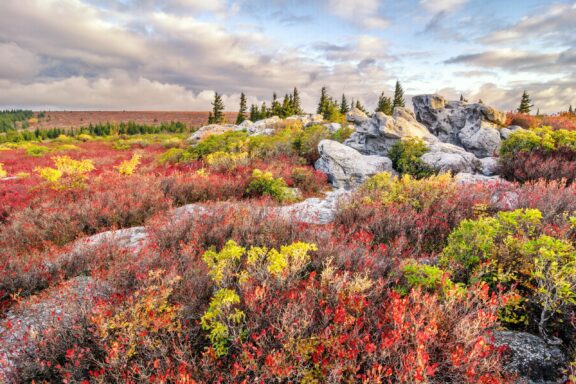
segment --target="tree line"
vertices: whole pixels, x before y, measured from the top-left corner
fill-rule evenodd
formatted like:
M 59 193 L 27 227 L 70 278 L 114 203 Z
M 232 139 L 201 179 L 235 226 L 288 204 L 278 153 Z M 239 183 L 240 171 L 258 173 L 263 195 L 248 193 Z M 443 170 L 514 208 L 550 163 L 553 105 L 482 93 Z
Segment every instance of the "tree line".
M 275 116 L 285 118 L 294 115 L 304 114 L 298 90 L 295 86 L 293 92 L 284 96 L 281 103 L 274 91 L 270 106 L 268 106 L 264 100 L 261 105 L 252 104 L 248 113 L 246 95 L 242 92 L 240 98 L 240 105 L 235 124 L 241 124 L 244 120 L 256 121 Z M 355 108 L 367 113 L 366 109 L 359 100 L 354 101 L 353 98 L 349 103 L 345 94 L 342 95 L 339 101 L 328 94 L 327 87 L 322 87 L 317 109 L 317 113 L 323 115 L 324 119 L 331 121 L 340 121 L 350 111 Z M 388 115 L 392 114 L 395 107 L 405 107 L 404 93 L 403 89 L 399 81 L 397 81 L 393 98 L 387 97 L 383 91 L 380 95 L 375 112 L 382 112 Z M 224 114 L 225 106 L 221 95 L 217 91 L 212 102 L 212 111 L 210 111 L 208 119 L 208 124 L 218 124 L 225 123 L 226 119 Z
M 5 133 L 10 131 L 14 131 L 18 129 L 16 122 L 24 122 L 23 125 L 28 122 L 26 121 L 34 116 L 33 111 L 29 110 L 2 110 L 0 113 L 0 131 Z

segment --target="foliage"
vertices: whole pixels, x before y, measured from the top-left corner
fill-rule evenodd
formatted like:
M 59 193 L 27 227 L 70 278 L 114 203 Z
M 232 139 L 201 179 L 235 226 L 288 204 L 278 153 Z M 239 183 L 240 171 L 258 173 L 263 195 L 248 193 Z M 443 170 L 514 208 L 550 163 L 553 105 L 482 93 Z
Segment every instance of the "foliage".
M 426 144 L 421 139 L 413 138 L 408 138 L 408 139 L 397 141 L 392 147 L 389 152 L 389 156 L 392 161 L 394 169 L 395 169 L 401 174 L 407 174 L 413 176 L 418 179 L 428 177 L 436 173 L 433 168 L 421 160 L 421 156 L 428 151 Z
M 419 288 L 432 293 L 435 292 L 439 292 L 447 294 L 454 288 L 454 284 L 448 276 L 448 273 L 437 267 L 432 265 L 421 264 L 412 260 L 402 267 L 402 277 L 405 282 L 398 290 L 406 294 L 414 288 Z
M 247 104 L 246 97 L 244 93 L 241 93 L 240 100 L 240 104 L 239 111 L 237 116 L 236 123 L 238 125 L 242 123 L 243 121 L 247 119 L 247 114 L 246 116 L 247 108 Z
M 379 97 L 377 105 L 375 112 L 381 112 L 387 115 L 391 116 L 393 112 L 393 103 L 391 98 L 385 96 L 383 91 Z
M 281 202 L 287 198 L 286 191 L 287 186 L 285 181 L 281 178 L 274 178 L 271 172 L 262 171 L 258 169 L 254 169 L 252 173 L 252 178 L 246 190 L 247 194 L 253 194 L 263 196 L 269 196 L 278 201 Z
M 220 124 L 225 122 L 224 111 L 225 107 L 223 103 L 222 96 L 217 92 L 215 92 L 214 99 L 212 103 L 212 110 L 209 115 L 208 120 L 208 124 Z
M 554 130 L 548 127 L 544 127 L 526 131 L 516 131 L 506 140 L 502 144 L 500 150 L 501 159 L 500 163 L 501 173 L 508 179 L 523 181 L 544 178 L 548 180 L 561 179 L 565 178 L 569 182 L 574 181 L 576 166 L 576 131 Z
M 75 160 L 67 156 L 57 156 L 52 159 L 56 168 L 43 167 L 34 169 L 38 174 L 50 184 L 52 188 L 57 189 L 79 188 L 84 186 L 87 179 L 87 173 L 88 173 L 95 169 L 92 161 L 87 159 L 83 160 Z
M 36 145 L 31 145 L 26 148 L 26 151 L 27 155 L 37 157 L 43 156 L 45 154 L 52 151 L 48 147 Z
M 540 313 L 534 319 L 541 334 L 546 336 L 546 325 L 552 316 L 562 314 L 561 310 L 575 304 L 574 299 L 576 292 L 576 251 L 569 241 L 543 234 L 542 213 L 534 208 L 509 212 L 500 212 L 494 217 L 487 217 L 476 220 L 464 220 L 451 235 L 440 259 L 440 265 L 452 272 L 457 281 L 467 282 L 477 279 L 483 279 L 491 283 L 500 283 L 509 287 L 516 286 L 525 298 L 540 308 Z
M 122 161 L 119 165 L 115 167 L 117 170 L 119 174 L 128 176 L 132 175 L 140 163 L 141 161 L 142 155 L 138 154 L 139 153 L 134 153 L 131 159 Z
M 531 102 L 531 101 L 530 97 L 526 91 L 524 91 L 522 95 L 520 104 L 517 110 L 520 113 L 525 114 L 529 114 L 531 110 L 531 109 L 534 105 Z
M 225 171 L 231 171 L 235 170 L 238 166 L 245 166 L 249 164 L 250 160 L 247 152 L 234 153 L 230 153 L 218 151 L 219 152 L 214 152 L 206 156 L 204 161 L 210 168 L 220 172 Z
M 399 81 L 397 81 L 395 87 L 395 89 L 393 101 L 393 108 L 400 107 L 405 107 L 404 92 L 402 87 Z
M 4 166 L 1 162 L 0 165 L 0 178 L 4 178 L 7 177 L 8 173 L 7 172 L 3 167 Z

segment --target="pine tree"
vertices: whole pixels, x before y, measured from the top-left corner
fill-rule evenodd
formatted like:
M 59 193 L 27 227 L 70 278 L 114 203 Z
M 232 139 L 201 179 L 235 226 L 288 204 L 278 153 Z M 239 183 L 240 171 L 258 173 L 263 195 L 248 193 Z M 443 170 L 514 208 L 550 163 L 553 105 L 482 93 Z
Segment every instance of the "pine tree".
M 359 100 L 357 100 L 355 105 L 355 109 L 356 108 L 365 113 L 366 113 L 366 111 L 363 105 L 361 104 Z
M 571 104 L 568 111 L 570 114 L 574 114 L 574 110 Z
M 321 96 L 318 105 L 317 110 L 317 114 L 323 114 L 323 115 L 327 112 L 328 102 L 327 88 L 324 85 L 321 90 Z
M 271 113 L 273 116 L 277 116 L 282 117 L 282 106 L 280 102 L 278 101 L 276 92 L 274 92 L 273 95 L 271 107 Z
M 401 86 L 399 81 L 396 82 L 395 91 L 393 104 L 393 108 L 400 107 L 405 107 L 404 92 L 402 86 Z
M 286 94 L 283 100 L 282 107 L 282 115 L 280 116 L 285 117 L 291 116 L 294 114 L 292 108 L 292 104 L 290 100 L 290 98 L 288 94 Z
M 350 111 L 345 94 L 342 94 L 340 106 L 340 113 L 343 115 L 347 114 Z
M 540 111 L 538 107 L 536 114 L 536 116 L 540 116 Z
M 208 124 L 222 124 L 225 120 L 224 111 L 225 107 L 221 95 L 215 92 L 214 100 L 212 103 L 213 109 L 209 117 Z
M 460 97 L 460 102 L 467 103 L 468 101 L 468 100 L 464 98 L 463 94 L 461 94 Z
M 355 103 L 354 99 L 351 99 L 350 105 L 349 109 L 352 110 L 354 109 L 356 104 Z
M 238 115 L 236 120 L 236 124 L 238 125 L 240 124 L 247 119 L 246 113 L 247 111 L 247 104 L 246 97 L 244 93 L 241 93 L 240 100 L 240 106 Z
M 484 104 L 483 100 L 481 98 L 478 100 L 478 104 Z
M 392 101 L 390 98 L 385 96 L 384 92 L 382 92 L 379 97 L 378 104 L 376 109 L 375 112 L 382 112 L 387 115 L 392 115 L 393 112 Z
M 304 113 L 301 105 L 301 101 L 298 90 L 295 86 L 294 88 L 292 98 L 292 104 L 293 110 L 295 114 L 300 115 Z
M 252 104 L 250 110 L 250 120 L 254 122 L 260 120 L 258 107 L 256 104 Z
M 264 119 L 269 117 L 270 115 L 270 111 L 267 107 L 266 102 L 263 102 L 261 106 L 260 113 L 260 119 Z
M 529 114 L 533 105 L 527 92 L 525 90 L 522 95 L 521 102 L 519 108 L 516 110 L 520 113 L 525 114 Z

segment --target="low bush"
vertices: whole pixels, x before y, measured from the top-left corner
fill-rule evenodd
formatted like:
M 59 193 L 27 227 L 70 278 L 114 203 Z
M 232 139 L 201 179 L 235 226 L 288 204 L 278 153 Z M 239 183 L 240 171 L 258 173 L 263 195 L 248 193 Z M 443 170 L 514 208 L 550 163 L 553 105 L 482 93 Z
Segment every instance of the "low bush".
M 218 151 L 210 154 L 206 156 L 204 160 L 207 165 L 212 169 L 217 172 L 229 172 L 234 170 L 240 166 L 246 166 L 250 163 L 250 159 L 247 152 L 233 153 L 222 152 Z
M 547 127 L 526 131 L 515 132 L 506 140 L 502 144 L 500 151 L 500 172 L 507 179 L 523 182 L 543 178 L 547 180 L 555 180 L 566 179 L 567 182 L 572 183 L 576 176 L 576 131 L 554 130 Z
M 250 195 L 263 196 L 269 196 L 279 202 L 283 201 L 288 197 L 286 189 L 288 184 L 281 178 L 274 178 L 271 172 L 262 171 L 258 169 L 253 169 L 252 178 L 245 192 Z
M 403 175 L 405 174 L 410 175 L 418 179 L 424 178 L 436 174 L 434 168 L 425 163 L 421 160 L 421 156 L 425 154 L 428 150 L 427 146 L 421 139 L 413 138 L 409 138 L 407 139 L 398 141 L 391 148 L 388 155 L 392 162 L 394 169 Z

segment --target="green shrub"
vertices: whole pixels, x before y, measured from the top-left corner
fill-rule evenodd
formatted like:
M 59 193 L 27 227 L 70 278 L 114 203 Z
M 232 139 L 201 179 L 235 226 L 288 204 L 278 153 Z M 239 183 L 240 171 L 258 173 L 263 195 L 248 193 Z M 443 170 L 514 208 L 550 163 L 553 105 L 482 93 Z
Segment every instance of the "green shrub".
M 503 141 L 500 148 L 500 156 L 504 158 L 508 157 L 512 157 L 518 152 L 528 152 L 538 150 L 548 152 L 554 152 L 562 148 L 568 149 L 572 151 L 576 151 L 576 131 L 562 130 L 554 130 L 550 127 L 543 127 L 530 130 L 519 130 L 511 134 L 509 138 Z
M 421 264 L 415 261 L 411 261 L 402 267 L 403 284 L 399 286 L 398 291 L 403 294 L 408 294 L 411 289 L 418 288 L 425 290 L 432 293 L 439 292 L 446 293 L 457 286 L 451 281 L 447 272 L 435 266 L 423 264 Z
M 294 148 L 298 155 L 306 159 L 310 163 L 315 162 L 320 156 L 318 150 L 318 144 L 321 140 L 330 138 L 331 136 L 329 130 L 325 127 L 321 125 L 313 125 L 306 128 L 294 138 L 293 143 Z
M 535 209 L 528 209 L 509 212 L 500 212 L 493 218 L 483 218 L 476 220 L 464 220 L 460 225 L 449 237 L 447 246 L 443 251 L 439 261 L 440 266 L 453 274 L 454 280 L 466 283 L 481 279 L 495 286 L 499 284 L 505 287 L 515 287 L 522 296 L 512 305 L 504 309 L 502 315 L 516 324 L 528 320 L 536 324 L 541 334 L 546 337 L 548 322 L 555 316 L 562 315 L 567 307 L 576 305 L 576 250 L 569 240 L 552 237 L 544 233 L 541 212 Z M 530 313 L 521 313 L 527 308 L 538 308 Z
M 421 139 L 413 138 L 407 138 L 407 139 L 399 141 L 393 145 L 388 154 L 393 163 L 393 167 L 401 174 L 407 174 L 419 179 L 433 175 L 437 172 L 432 167 L 422 161 L 421 156 L 428 151 L 426 144 Z
M 40 157 L 46 154 L 47 153 L 51 152 L 51 148 L 46 147 L 37 145 L 31 145 L 27 147 L 26 151 L 27 155 L 35 157 Z
M 355 129 L 351 127 L 347 126 L 342 126 L 342 127 L 332 134 L 332 139 L 341 143 L 345 141 L 347 139 L 354 133 Z
M 190 152 L 198 158 L 201 158 L 209 154 L 216 152 L 243 152 L 247 150 L 248 144 L 248 135 L 246 132 L 238 131 L 231 131 L 216 135 L 210 135 L 190 149 Z
M 262 171 L 258 169 L 254 169 L 252 175 L 252 179 L 246 191 L 249 194 L 263 196 L 269 196 L 280 202 L 284 201 L 287 197 L 287 191 L 286 193 L 287 186 L 286 182 L 280 177 L 278 178 L 274 178 L 271 172 Z

